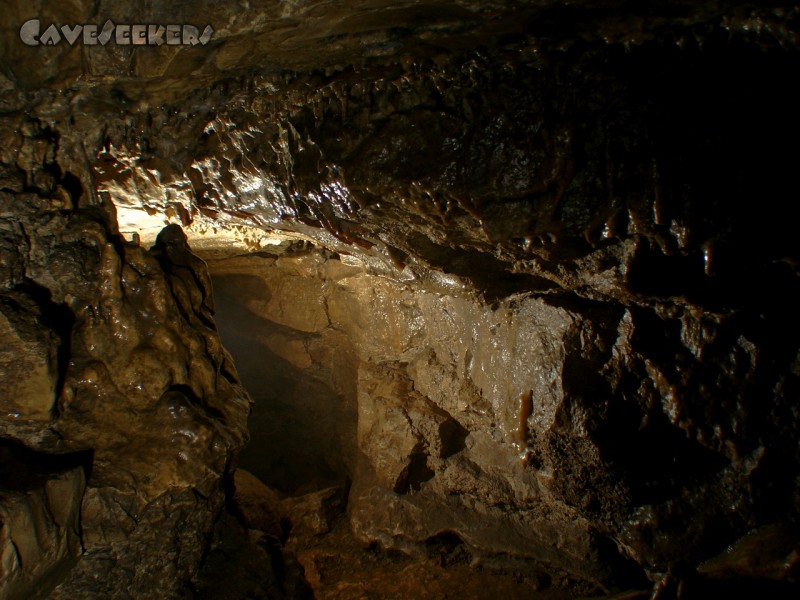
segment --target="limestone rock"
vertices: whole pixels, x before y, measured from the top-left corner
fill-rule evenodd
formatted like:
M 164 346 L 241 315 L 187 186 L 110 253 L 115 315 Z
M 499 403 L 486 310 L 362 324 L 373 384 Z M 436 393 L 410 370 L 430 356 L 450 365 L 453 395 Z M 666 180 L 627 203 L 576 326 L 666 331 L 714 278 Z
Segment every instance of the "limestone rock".
M 223 480 L 232 457 L 244 444 L 250 400 L 239 383 L 229 357 L 222 348 L 213 321 L 208 274 L 202 261 L 191 254 L 181 233 L 169 229 L 152 252 L 120 240 L 110 205 L 100 206 L 78 180 L 64 174 L 54 150 L 59 136 L 34 120 L 20 127 L 24 149 L 17 164 L 30 184 L 39 186 L 35 192 L 1 191 L 4 280 L 0 296 L 0 328 L 7 351 L 2 356 L 4 417 L 1 430 L 4 438 L 21 442 L 56 464 L 63 453 L 91 453 L 90 475 L 79 499 L 82 549 L 47 551 L 54 557 L 40 559 L 44 571 L 67 555 L 80 558 L 51 597 L 110 598 L 150 590 L 157 580 L 167 596 L 182 595 L 197 570 L 210 532 L 224 499 Z M 16 510 L 3 527 L 21 534 L 23 513 Z M 70 509 L 55 503 L 51 513 L 65 519 Z M 29 575 L 47 579 L 34 567 L 38 559 L 31 558 Z M 4 138 L 15 125 L 5 119 L 0 125 Z
M 376 475 L 384 486 L 398 493 L 406 493 L 412 489 L 419 490 L 420 486 L 434 475 L 434 469 L 441 464 L 441 460 L 461 450 L 467 433 L 450 415 L 413 389 L 413 383 L 401 369 L 391 365 L 375 365 L 365 364 L 359 372 L 359 398 L 358 433 L 359 447 L 370 460 Z
M 790 75 L 800 68 L 798 6 L 783 1 L 569 2 L 416 2 L 352 0 L 331 2 L 105 2 L 34 3 L 12 0 L 3 13 L 0 67 L 0 315 L 0 436 L 49 458 L 77 454 L 93 457 L 80 512 L 84 552 L 52 598 L 121 598 L 158 592 L 170 598 L 187 596 L 226 497 L 224 486 L 240 454 L 280 491 L 301 493 L 352 481 L 347 515 L 360 540 L 423 556 L 425 547 L 456 539 L 470 557 L 552 572 L 564 587 L 577 577 L 596 592 L 653 584 L 661 597 L 711 580 L 696 569 L 750 532 L 799 519 L 800 258 L 794 213 L 798 152 L 800 95 Z M 47 23 L 212 22 L 216 38 L 206 46 L 28 46 L 19 39 L 19 26 L 32 17 Z M 251 425 L 257 443 L 245 451 L 250 403 L 217 331 L 217 282 L 233 284 L 238 360 L 262 383 Z M 194 250 L 202 246 L 215 256 L 252 250 L 260 267 L 237 267 L 214 282 Z
M 348 503 L 348 517 L 359 539 L 419 555 L 427 542 L 444 533 L 457 535 L 471 554 L 488 565 L 511 554 L 526 573 L 545 568 L 561 581 L 573 576 L 595 582 L 621 581 L 630 586 L 646 586 L 647 570 L 655 578 L 687 557 L 709 553 L 702 523 L 719 518 L 741 486 L 742 462 L 726 466 L 726 446 L 707 438 L 682 442 L 686 411 L 697 405 L 676 394 L 677 386 L 693 386 L 713 406 L 705 376 L 734 391 L 731 373 L 737 369 L 747 378 L 755 359 L 748 341 L 724 332 L 731 326 L 725 317 L 687 311 L 676 318 L 639 309 L 624 310 L 597 302 L 569 302 L 554 295 L 545 298 L 517 295 L 490 305 L 478 298 L 421 292 L 350 267 L 335 267 L 336 259 L 328 259 L 329 266 L 306 273 L 310 279 L 325 273 L 311 293 L 327 298 L 352 293 L 349 312 L 331 320 L 331 328 L 357 332 L 362 315 L 377 313 L 389 318 L 385 305 L 404 305 L 415 317 L 416 334 L 402 345 L 381 345 L 380 335 L 353 334 L 337 341 L 335 357 L 357 356 L 358 372 L 334 360 L 331 367 L 343 375 L 325 380 L 341 389 L 354 389 L 359 456 L 346 466 L 353 484 Z M 299 388 L 287 393 L 285 424 L 301 423 L 294 436 L 320 435 L 323 425 L 315 409 L 307 414 L 308 396 Z M 658 324 L 669 322 L 684 380 L 673 381 L 668 360 L 647 341 Z M 645 431 L 623 441 L 607 437 L 620 413 L 630 415 L 630 426 Z M 665 513 L 681 520 L 680 545 L 657 535 Z M 326 355 L 311 352 L 312 363 L 297 377 L 316 377 L 326 372 L 319 363 Z M 231 264 L 244 276 L 248 262 L 258 266 L 264 258 L 234 259 Z M 317 461 L 327 459 L 327 449 L 305 446 L 303 452 L 319 452 Z M 630 503 L 644 501 L 654 504 L 634 512 Z M 284 255 L 280 269 L 288 269 L 292 257 Z M 689 506 L 703 518 L 693 520 L 687 511 Z M 380 295 L 367 292 L 374 286 L 382 287 Z M 283 340 L 298 334 L 283 329 Z M 403 315 L 390 317 L 403 327 Z M 702 350 L 710 344 L 722 344 L 715 350 Z M 224 272 L 226 260 L 213 267 Z M 711 496 L 715 502 L 696 504 Z M 248 334 L 259 335 L 255 324 Z
M 81 505 L 86 483 L 84 457 L 69 457 L 51 463 L 63 463 L 53 470 L 53 464 L 48 465 L 44 456 L 13 445 L 0 445 L 0 457 L 3 463 L 0 467 L 0 586 L 4 598 L 19 600 L 30 598 L 44 598 L 67 574 L 77 562 L 81 553 Z
M 233 505 L 238 516 L 247 528 L 258 530 L 279 539 L 283 537 L 281 522 L 281 505 L 279 495 L 263 483 L 249 472 L 243 469 L 238 469 L 234 474 Z
M 302 496 L 285 498 L 281 503 L 281 509 L 291 521 L 291 534 L 296 537 L 320 535 L 327 533 L 331 530 L 334 519 L 344 511 L 346 500 L 345 489 L 333 487 L 306 494 Z
M 57 353 L 60 341 L 55 333 L 44 324 L 41 313 L 31 300 L 23 296 L 21 298 L 5 297 L 0 307 L 0 368 L 5 375 L 0 385 L 0 411 L 14 420 L 50 421 L 54 416 L 59 370 Z
M 714 579 L 725 579 L 746 578 L 753 582 L 769 580 L 789 584 L 796 584 L 800 575 L 800 537 L 794 528 L 786 524 L 775 523 L 750 532 L 732 545 L 719 555 L 705 562 L 697 571 L 702 574 Z

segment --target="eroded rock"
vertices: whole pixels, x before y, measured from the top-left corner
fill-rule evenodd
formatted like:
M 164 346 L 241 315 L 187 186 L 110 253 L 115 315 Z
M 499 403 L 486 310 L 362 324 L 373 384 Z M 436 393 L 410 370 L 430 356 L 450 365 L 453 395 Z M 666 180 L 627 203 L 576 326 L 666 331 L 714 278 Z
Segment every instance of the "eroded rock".
M 72 537 L 51 550 L 39 543 L 40 559 L 30 557 L 23 576 L 32 594 L 46 579 L 35 565 L 45 570 L 66 557 L 80 559 L 71 571 L 59 573 L 63 580 L 51 597 L 111 597 L 148 590 L 157 582 L 167 596 L 181 595 L 196 571 L 224 499 L 222 482 L 234 454 L 245 444 L 249 398 L 239 384 L 229 356 L 223 350 L 213 323 L 209 281 L 204 263 L 191 254 L 181 233 L 168 229 L 152 252 L 121 240 L 112 213 L 90 201 L 78 208 L 78 199 L 87 200 L 78 182 L 63 175 L 55 155 L 59 134 L 33 121 L 23 127 L 22 147 L 35 150 L 21 153 L 17 163 L 34 192 L 2 191 L 4 281 L 0 327 L 7 350 L 3 357 L 3 402 L 9 416 L 2 421 L 3 436 L 41 453 L 42 460 L 58 462 L 58 455 L 77 452 L 92 453 L 86 493 L 65 494 L 64 502 L 77 495 L 71 510 L 55 503 L 52 519 L 72 513 Z M 30 511 L 27 528 L 16 511 L 3 526 L 9 531 L 35 530 L 31 520 L 42 521 L 43 500 Z M 3 121 L 5 139 L 13 123 Z M 79 504 L 81 531 L 77 530 Z
M 293 261 L 314 267 L 303 271 L 310 284 L 296 287 L 295 304 L 302 304 L 308 290 L 335 314 L 328 328 L 355 333 L 336 343 L 359 360 L 358 372 L 349 371 L 354 381 L 326 379 L 336 386 L 356 387 L 358 444 L 361 458 L 348 463 L 347 472 L 353 482 L 348 505 L 349 520 L 359 539 L 424 557 L 425 544 L 443 535 L 456 535 L 477 565 L 517 564 L 515 568 L 533 574 L 545 569 L 562 586 L 575 577 L 600 585 L 646 586 L 647 575 L 660 582 L 662 574 L 713 553 L 714 543 L 705 531 L 709 522 L 725 523 L 730 536 L 749 527 L 766 498 L 741 495 L 746 476 L 764 459 L 760 445 L 749 455 L 737 455 L 748 446 L 734 441 L 735 429 L 692 430 L 686 416 L 695 404 L 677 391 L 692 389 L 706 398 L 706 420 L 713 402 L 711 385 L 730 386 L 734 370 L 741 381 L 752 381 L 755 361 L 747 338 L 726 333 L 733 325 L 726 316 L 687 310 L 675 314 L 557 297 L 516 296 L 491 305 L 479 298 L 422 292 L 319 255 L 312 261 L 307 253 L 265 262 L 264 256 L 215 263 L 216 273 L 236 268 L 243 277 L 251 263 L 268 296 L 272 280 Z M 415 315 L 413 335 L 400 344 L 381 344 L 383 337 L 396 341 L 387 331 L 406 329 L 408 314 Z M 311 366 L 302 371 L 306 377 L 319 377 L 321 355 L 310 352 Z M 653 327 L 666 327 L 669 334 L 659 345 L 652 342 Z M 325 427 L 311 419 L 302 429 L 304 436 Z M 360 327 L 363 318 L 381 318 L 381 326 Z M 668 537 L 661 532 L 677 521 L 682 526 Z M 747 388 L 737 392 L 740 402 L 747 402 Z M 292 356 L 291 344 L 274 347 Z M 300 391 L 296 411 L 306 403 Z M 623 438 L 618 427 L 631 427 Z M 294 336 L 284 329 L 283 341 Z
M 368 457 L 381 484 L 395 492 L 403 494 L 413 490 L 419 490 L 422 484 L 434 476 L 436 467 L 440 467 L 442 460 L 463 449 L 467 432 L 450 415 L 413 389 L 413 383 L 399 366 L 382 364 L 377 365 L 365 364 L 359 372 L 359 394 L 358 437 L 360 450 Z
M 0 315 L 0 342 L 2 349 L 0 356 L 0 368 L 4 373 L 0 395 L 3 399 L 0 410 L 12 420 L 50 422 L 55 406 L 59 372 L 57 352 L 60 339 L 44 322 L 41 312 L 32 300 L 23 294 L 16 297 L 4 297 L 6 308 Z
M 89 456 L 85 454 L 60 457 L 49 457 L 14 444 L 2 443 L 0 447 L 0 480 L 2 484 L 0 491 L 0 588 L 4 597 L 12 600 L 45 597 L 68 573 L 78 561 L 82 551 L 81 520 L 81 505 L 84 494 Z
M 280 499 L 277 493 L 247 471 L 243 469 L 236 469 L 233 482 L 234 490 L 232 501 L 236 513 L 247 528 L 257 530 L 280 539 L 283 537 L 281 522 L 281 514 Z
M 346 490 L 335 487 L 321 490 L 297 497 L 289 497 L 284 499 L 281 504 L 283 513 L 291 520 L 293 536 L 316 536 L 328 533 L 332 528 L 334 520 L 343 513 L 346 505 Z

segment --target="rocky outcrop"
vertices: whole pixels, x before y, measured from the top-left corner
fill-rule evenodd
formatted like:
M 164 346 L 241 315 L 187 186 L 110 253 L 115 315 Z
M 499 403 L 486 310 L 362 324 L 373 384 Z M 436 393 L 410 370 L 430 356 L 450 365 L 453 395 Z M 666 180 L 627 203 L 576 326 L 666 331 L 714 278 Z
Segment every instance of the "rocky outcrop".
M 42 581 L 59 582 L 40 574 L 82 556 L 51 597 L 118 597 L 122 594 L 148 593 L 157 582 L 166 596 L 177 596 L 197 571 L 210 532 L 224 501 L 223 481 L 233 457 L 247 439 L 248 396 L 241 387 L 230 359 L 222 347 L 211 316 L 213 309 L 208 276 L 203 262 L 190 253 L 180 228 L 166 228 L 151 251 L 125 242 L 118 234 L 112 213 L 92 201 L 93 190 L 84 190 L 74 177 L 63 174 L 55 157 L 59 134 L 36 122 L 4 123 L 3 139 L 19 148 L 15 162 L 2 164 L 8 178 L 2 196 L 2 286 L 0 290 L 4 417 L 0 426 L 4 442 L 28 448 L 43 469 L 77 453 L 82 457 L 77 470 L 55 473 L 3 497 L 7 593 L 13 595 L 25 579 L 28 593 L 41 592 Z

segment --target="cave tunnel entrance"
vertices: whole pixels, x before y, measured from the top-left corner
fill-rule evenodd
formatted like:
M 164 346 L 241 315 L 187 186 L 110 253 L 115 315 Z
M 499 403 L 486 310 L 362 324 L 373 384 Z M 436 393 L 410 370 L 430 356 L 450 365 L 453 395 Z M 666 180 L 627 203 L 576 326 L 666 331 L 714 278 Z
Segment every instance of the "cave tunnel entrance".
M 325 334 L 307 307 L 320 299 L 323 281 L 303 276 L 302 286 L 271 256 L 255 255 L 208 262 L 214 287 L 217 325 L 224 345 L 233 358 L 242 383 L 255 401 L 249 424 L 250 441 L 240 456 L 239 466 L 252 473 L 269 486 L 289 495 L 299 495 L 330 487 L 346 487 L 351 478 L 356 426 L 355 391 L 355 369 L 346 350 L 326 346 Z

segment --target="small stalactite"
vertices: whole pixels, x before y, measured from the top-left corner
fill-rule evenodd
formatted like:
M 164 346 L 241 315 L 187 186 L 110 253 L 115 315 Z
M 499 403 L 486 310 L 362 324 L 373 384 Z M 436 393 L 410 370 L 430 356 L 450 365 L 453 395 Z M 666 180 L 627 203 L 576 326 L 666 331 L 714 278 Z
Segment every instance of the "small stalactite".
M 512 444 L 519 455 L 519 458 L 526 464 L 529 451 L 528 446 L 528 441 L 530 433 L 529 420 L 533 412 L 533 393 L 531 389 L 519 395 L 519 400 L 518 421 L 516 430 L 512 434 Z

